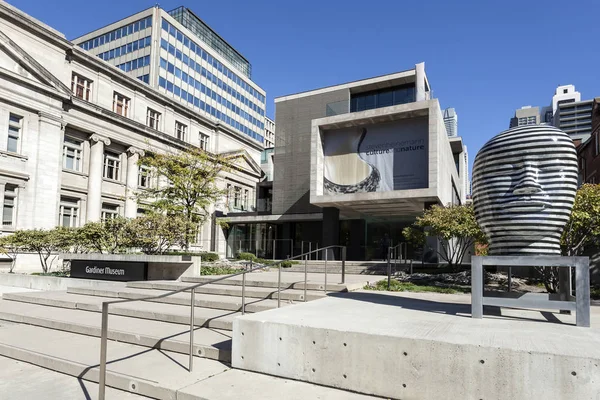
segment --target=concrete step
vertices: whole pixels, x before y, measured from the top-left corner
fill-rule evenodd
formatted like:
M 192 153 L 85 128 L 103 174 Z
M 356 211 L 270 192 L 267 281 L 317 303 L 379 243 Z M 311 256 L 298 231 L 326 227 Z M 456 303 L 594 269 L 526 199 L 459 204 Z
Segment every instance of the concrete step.
M 57 292 L 11 293 L 3 294 L 3 299 L 8 300 L 58 307 L 96 312 L 101 312 L 102 302 L 116 300 L 113 298 L 72 294 L 62 291 Z M 115 315 L 189 325 L 190 311 L 189 306 L 139 301 L 128 303 L 116 304 L 109 307 L 109 313 Z M 232 330 L 232 320 L 242 313 L 230 311 L 195 307 L 195 326 L 200 327 L 207 327 L 228 330 Z
M 73 294 L 78 294 L 82 295 L 129 299 L 135 299 L 148 296 L 152 296 L 164 293 L 151 289 L 142 289 L 123 287 L 89 288 L 85 288 L 77 287 L 73 288 L 69 287 L 66 292 Z M 241 311 L 242 301 L 241 297 L 216 295 L 197 293 L 195 297 L 195 306 L 200 307 L 233 311 Z M 246 298 L 246 312 L 257 312 L 272 309 L 277 307 L 277 300 L 264 299 Z M 151 300 L 149 302 L 165 303 L 189 306 L 190 302 L 190 293 L 179 293 L 167 297 Z M 288 301 L 281 304 L 288 305 Z
M 114 388 L 158 399 L 178 399 L 178 391 L 218 374 L 228 370 L 228 366 L 218 361 L 195 357 L 193 372 L 187 371 L 188 357 L 182 354 L 112 341 L 107 345 L 107 385 Z M 0 355 L 23 361 L 52 370 L 98 383 L 99 369 L 100 339 L 94 337 L 27 325 L 15 325 L 0 328 Z
M 190 286 L 190 283 L 171 281 L 139 281 L 135 282 L 128 282 L 126 287 L 133 288 L 151 289 L 164 290 L 175 290 Z M 234 285 L 214 284 L 207 284 L 196 289 L 197 293 L 213 294 L 231 296 L 241 296 L 243 287 Z M 245 293 L 246 297 L 265 299 L 277 299 L 278 294 L 277 289 L 261 287 L 247 287 Z M 286 289 L 281 291 L 281 300 L 304 301 L 304 291 L 296 289 Z M 307 300 L 310 301 L 322 298 L 326 296 L 324 292 L 314 291 L 307 291 Z
M 26 324 L 92 336 L 101 337 L 101 319 L 97 313 L 87 311 L 11 301 L 0 300 L 0 320 Z M 189 327 L 178 324 L 114 315 L 110 315 L 109 320 L 108 338 L 116 341 L 181 353 L 189 355 Z M 198 356 L 231 363 L 231 331 L 199 327 L 194 330 L 194 344 L 193 353 Z
M 72 400 L 98 400 L 98 384 L 84 381 L 74 377 L 56 372 L 34 365 L 5 357 L 0 357 L 0 390 L 2 400 L 49 399 Z M 131 400 L 145 400 L 151 398 L 107 387 L 106 394 L 106 399 Z M 43 397 L 39 396 L 43 392 Z
M 163 350 L 151 349 L 125 343 L 109 342 L 107 350 L 107 387 L 157 399 L 180 400 L 258 400 L 282 398 L 288 400 L 322 399 L 335 400 L 368 400 L 376 398 L 341 390 L 244 371 L 230 369 L 227 365 L 214 360 L 195 358 L 193 372 L 187 370 L 188 356 Z M 26 325 L 0 326 L 0 356 L 8 357 L 91 382 L 98 382 L 99 370 L 99 353 L 100 339 L 93 337 Z M 46 398 L 46 391 L 36 393 L 36 398 Z M 129 394 L 121 397 L 106 397 L 110 399 L 129 399 Z M 80 398 L 95 398 L 95 394 L 85 394 Z M 107 394 L 117 393 L 108 389 Z M 1 391 L 4 398 L 7 392 Z M 53 398 L 66 398 L 61 395 Z
M 277 288 L 278 283 L 277 279 L 273 280 L 273 275 L 266 275 L 259 272 L 247 274 L 246 280 L 246 287 L 254 287 Z M 282 272 L 281 289 L 291 289 L 304 290 L 304 279 L 291 279 L 285 276 L 285 272 Z M 193 277 L 183 277 L 180 279 L 184 282 L 196 283 L 209 282 L 218 276 L 195 276 Z M 214 283 L 220 285 L 241 286 L 243 282 L 242 276 L 238 276 Z M 326 290 L 334 292 L 344 292 L 348 290 L 346 285 L 328 281 Z M 308 281 L 306 286 L 307 290 L 316 291 L 323 291 L 325 287 L 324 284 L 324 275 L 321 282 L 314 282 Z

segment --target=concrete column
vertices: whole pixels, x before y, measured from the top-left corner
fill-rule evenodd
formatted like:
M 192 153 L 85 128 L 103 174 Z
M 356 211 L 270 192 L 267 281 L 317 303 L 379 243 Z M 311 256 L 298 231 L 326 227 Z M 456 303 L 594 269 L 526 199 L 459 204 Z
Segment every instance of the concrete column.
M 425 85 L 425 71 L 424 62 L 415 65 L 415 93 L 416 101 L 422 101 L 426 100 Z
M 324 247 L 339 244 L 340 227 L 339 224 L 339 209 L 334 207 L 323 207 L 323 216 L 322 237 L 323 243 L 318 247 Z M 333 260 L 339 258 L 340 254 L 339 250 L 331 249 L 327 251 L 327 256 L 328 260 Z
M 137 209 L 138 205 L 135 197 L 138 185 L 138 179 L 139 169 L 138 162 L 140 156 L 144 157 L 144 151 L 135 147 L 129 147 L 127 150 L 127 167 L 126 184 L 125 217 L 128 218 L 135 218 L 137 215 Z
M 97 222 L 101 220 L 102 185 L 104 151 L 104 147 L 110 145 L 111 141 L 107 138 L 97 134 L 90 135 L 90 146 L 91 144 L 88 180 L 88 191 L 86 215 L 87 217 L 87 222 Z
M 350 220 L 350 234 L 348 246 L 347 251 L 347 256 L 348 260 L 365 260 L 365 236 L 366 224 L 364 219 L 360 219 L 358 220 Z

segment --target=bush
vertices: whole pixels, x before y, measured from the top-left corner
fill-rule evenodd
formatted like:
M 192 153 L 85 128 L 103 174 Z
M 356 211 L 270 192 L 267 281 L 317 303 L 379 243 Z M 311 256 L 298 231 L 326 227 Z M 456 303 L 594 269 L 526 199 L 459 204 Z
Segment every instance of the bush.
M 390 287 L 389 291 L 408 292 L 431 292 L 449 294 L 466 293 L 470 293 L 470 288 L 465 288 L 458 286 L 446 286 L 444 287 L 440 286 L 420 285 L 409 282 L 402 282 L 395 279 L 390 280 Z M 363 288 L 367 290 L 383 291 L 387 291 L 387 280 L 377 281 L 376 285 L 367 285 Z
M 239 254 L 238 252 L 237 259 L 240 260 L 252 261 L 256 262 L 258 259 L 254 254 L 250 253 L 240 252 Z
M 201 275 L 229 275 L 241 272 L 243 270 L 227 267 L 207 266 L 203 266 L 201 269 Z
M 200 254 L 202 261 L 207 262 L 214 262 L 219 260 L 220 258 L 218 254 L 214 253 L 207 252 L 205 253 L 200 253 Z
M 219 260 L 220 258 L 218 254 L 217 253 L 207 252 L 201 252 L 181 251 L 170 251 L 162 253 L 165 255 L 188 256 L 200 256 L 202 261 L 205 262 L 214 262 Z

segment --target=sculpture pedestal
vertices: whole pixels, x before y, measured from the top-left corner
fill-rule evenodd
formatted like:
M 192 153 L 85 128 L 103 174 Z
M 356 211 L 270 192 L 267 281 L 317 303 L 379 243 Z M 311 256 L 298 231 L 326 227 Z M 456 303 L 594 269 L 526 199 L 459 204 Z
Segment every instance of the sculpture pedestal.
M 590 327 L 590 292 L 589 269 L 589 257 L 537 256 L 472 256 L 471 279 L 472 286 L 471 293 L 471 304 L 472 318 L 483 318 L 483 305 L 516 308 L 524 308 L 570 310 L 576 312 L 576 326 Z M 519 294 L 513 292 L 505 293 L 500 297 L 494 297 L 484 296 L 484 276 L 483 271 L 485 266 L 498 266 L 547 267 L 576 267 L 576 296 L 575 301 L 561 299 L 560 294 L 532 293 Z

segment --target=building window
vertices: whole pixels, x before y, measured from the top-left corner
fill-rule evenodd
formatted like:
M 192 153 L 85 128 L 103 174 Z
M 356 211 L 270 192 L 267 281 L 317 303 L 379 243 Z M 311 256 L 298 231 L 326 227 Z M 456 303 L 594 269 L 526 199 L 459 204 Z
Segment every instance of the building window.
M 231 206 L 230 203 L 231 188 L 231 184 L 227 184 L 226 195 L 226 205 L 228 209 Z
M 122 95 L 117 92 L 114 92 L 113 99 L 113 111 L 118 114 L 127 117 L 128 115 L 129 106 L 130 102 L 130 99 Z
M 200 148 L 203 150 L 208 151 L 209 147 L 209 136 L 204 134 L 200 133 Z
M 60 201 L 59 220 L 60 225 L 64 227 L 78 227 L 79 205 L 79 200 L 65 197 L 61 197 Z
M 120 159 L 119 155 L 114 153 L 106 152 L 104 156 L 104 164 L 103 177 L 109 179 L 115 180 L 119 180 L 120 166 Z
M 117 205 L 102 203 L 101 218 L 102 221 L 105 221 L 109 219 L 113 219 L 117 217 L 119 208 Z
M 176 121 L 175 125 L 176 135 L 177 139 L 184 141 L 186 141 L 187 125 L 181 123 L 177 121 Z
M 244 210 L 248 210 L 248 202 L 249 192 L 246 188 L 244 191 L 244 192 L 242 204 L 242 209 Z
M 159 128 L 160 117 L 160 113 L 148 107 L 147 112 L 147 119 L 146 123 L 148 127 L 158 130 Z
M 6 184 L 4 193 L 3 216 L 3 226 L 14 226 L 15 212 L 16 201 L 17 195 L 17 185 Z
M 9 118 L 8 136 L 7 147 L 7 151 L 17 153 L 19 145 L 19 139 L 21 135 L 23 124 L 23 117 L 10 113 Z
M 148 167 L 144 166 L 140 166 L 139 168 L 138 177 L 138 187 L 147 188 L 150 186 L 150 170 Z
M 73 74 L 72 77 L 72 84 L 71 89 L 74 95 L 79 98 L 89 101 L 90 99 L 90 94 L 92 85 L 92 81 L 79 75 Z
M 82 142 L 65 136 L 63 144 L 63 168 L 66 169 L 81 172 L 82 162 L 82 154 L 83 150 L 82 146 Z
M 238 209 L 240 208 L 241 204 L 241 188 L 236 186 L 234 188 L 234 199 L 233 208 Z

